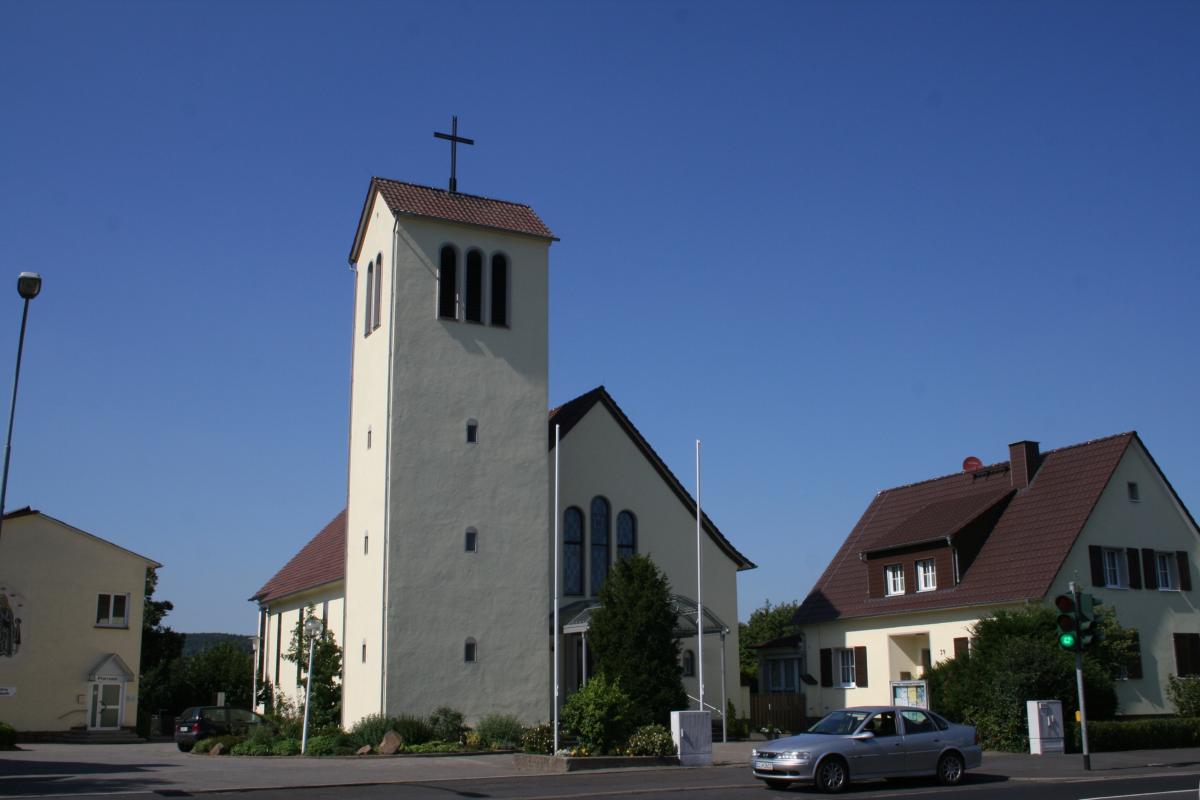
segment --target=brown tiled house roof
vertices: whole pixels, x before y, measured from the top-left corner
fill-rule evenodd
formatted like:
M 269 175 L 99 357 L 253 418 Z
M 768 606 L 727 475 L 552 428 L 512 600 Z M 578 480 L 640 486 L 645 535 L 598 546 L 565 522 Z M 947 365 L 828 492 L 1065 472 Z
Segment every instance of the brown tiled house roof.
M 349 259 L 352 264 L 357 262 L 371 207 L 377 192 L 381 195 L 394 215 L 434 219 L 520 234 L 553 241 L 558 240 L 536 213 L 528 205 L 474 195 L 458 193 L 426 186 L 377 177 L 372 177 Z
M 1012 462 L 1002 462 L 976 471 L 955 474 L 882 491 L 875 497 L 802 604 L 795 619 L 803 625 L 836 619 L 891 614 L 921 610 L 1020 601 L 1045 596 L 1118 463 L 1138 434 L 1130 432 L 1045 452 L 1026 487 L 1019 476 L 1014 479 Z M 869 569 L 882 567 L 880 560 L 868 560 L 867 555 L 910 544 L 950 538 L 992 509 L 1000 512 L 957 585 L 934 591 L 873 598 L 868 591 Z
M 345 579 L 346 512 L 344 509 L 319 532 L 259 590 L 249 599 L 265 605 L 275 599 Z

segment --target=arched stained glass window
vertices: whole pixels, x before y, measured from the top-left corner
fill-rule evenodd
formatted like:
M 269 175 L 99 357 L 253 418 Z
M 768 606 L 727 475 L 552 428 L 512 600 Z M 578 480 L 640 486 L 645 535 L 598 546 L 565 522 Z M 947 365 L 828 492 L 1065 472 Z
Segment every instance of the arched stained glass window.
M 637 551 L 637 520 L 633 513 L 627 510 L 623 510 L 619 514 L 617 520 L 617 558 L 619 559 L 634 555 Z
M 610 507 L 608 502 L 605 498 L 598 496 L 591 501 L 591 591 L 593 595 L 598 594 L 608 574 L 610 559 Z
M 492 325 L 507 327 L 509 323 L 508 307 L 509 289 L 508 285 L 509 281 L 508 259 L 502 254 L 497 253 L 491 257 L 491 312 L 490 321 Z
M 479 250 L 473 249 L 467 253 L 466 260 L 465 295 L 465 320 L 469 322 L 482 322 L 483 296 L 483 256 Z
M 563 591 L 565 595 L 583 596 L 584 555 L 583 550 L 583 513 L 578 507 L 570 507 L 564 512 L 563 527 Z
M 457 261 L 457 254 L 453 246 L 447 245 L 440 250 L 438 293 L 438 314 L 440 318 L 449 319 L 457 319 L 458 314 Z

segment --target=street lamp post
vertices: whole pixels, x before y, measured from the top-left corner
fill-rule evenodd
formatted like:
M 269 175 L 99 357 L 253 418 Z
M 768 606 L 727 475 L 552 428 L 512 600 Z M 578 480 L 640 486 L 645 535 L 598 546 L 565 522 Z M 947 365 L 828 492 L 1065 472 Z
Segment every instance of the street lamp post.
M 252 680 L 251 711 L 257 711 L 257 682 L 258 664 L 259 636 L 251 636 L 252 660 Z
M 11 446 L 18 386 L 28 312 L 29 302 L 38 295 L 41 289 L 42 279 L 37 273 L 23 272 L 19 274 L 17 285 L 18 291 L 24 302 L 19 337 L 12 397 L 5 449 L 2 478 L 0 478 L 0 531 L 2 529 L 11 451 Z
M 306 753 L 307 736 L 310 716 L 310 705 L 313 662 L 313 658 L 317 637 L 321 634 L 323 626 L 321 621 L 313 617 L 305 622 L 304 627 L 309 639 L 308 668 L 306 682 L 304 720 L 303 721 L 301 755 Z

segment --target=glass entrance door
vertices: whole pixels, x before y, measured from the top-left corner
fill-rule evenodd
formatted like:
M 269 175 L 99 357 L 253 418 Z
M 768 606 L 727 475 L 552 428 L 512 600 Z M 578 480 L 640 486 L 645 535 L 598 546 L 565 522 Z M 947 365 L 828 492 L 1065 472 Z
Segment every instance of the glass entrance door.
M 109 729 L 119 729 L 122 721 L 122 705 L 123 685 L 119 683 L 97 682 L 92 684 L 89 714 L 89 728 L 98 730 Z

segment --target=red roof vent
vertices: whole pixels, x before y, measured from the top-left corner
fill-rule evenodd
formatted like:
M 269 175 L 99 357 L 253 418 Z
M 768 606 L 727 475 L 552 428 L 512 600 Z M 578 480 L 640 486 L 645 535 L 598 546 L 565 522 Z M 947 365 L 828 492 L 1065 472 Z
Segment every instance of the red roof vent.
M 977 457 L 973 456 L 968 456 L 962 463 L 962 470 L 967 473 L 972 473 L 980 469 L 983 465 L 981 460 Z

